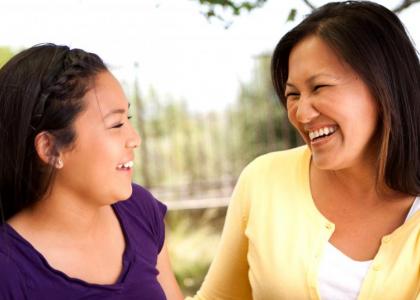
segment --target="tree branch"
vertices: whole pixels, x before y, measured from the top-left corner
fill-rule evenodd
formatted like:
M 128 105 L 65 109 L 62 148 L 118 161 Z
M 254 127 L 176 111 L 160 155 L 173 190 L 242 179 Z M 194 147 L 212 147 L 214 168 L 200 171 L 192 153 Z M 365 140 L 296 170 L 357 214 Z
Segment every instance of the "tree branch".
M 412 5 L 416 3 L 420 2 L 420 0 L 403 0 L 401 4 L 394 9 L 393 10 L 394 13 L 398 13 Z
M 215 10 L 218 6 L 224 9 L 230 9 L 233 16 L 239 16 L 244 10 L 249 12 L 255 9 L 263 6 L 268 0 L 242 0 L 238 1 L 230 0 L 193 0 L 201 3 L 199 4 L 207 9 L 202 14 L 209 20 L 215 18 L 225 23 L 225 27 L 228 28 L 232 23 L 232 21 L 227 22 L 225 19 L 225 14 L 220 12 Z M 399 13 L 404 10 L 413 5 L 420 2 L 420 0 L 401 0 L 400 4 L 392 11 L 395 13 Z M 313 12 L 317 7 L 312 2 L 312 0 L 302 0 L 303 3 L 309 7 Z M 293 20 L 296 13 L 296 9 L 292 9 L 289 14 L 288 20 Z
M 303 0 L 303 1 L 311 10 L 315 10 L 316 9 L 316 5 L 315 7 L 309 0 Z M 416 0 L 416 1 L 420 1 L 420 0 Z
M 395 13 L 399 13 L 405 9 L 416 3 L 419 3 L 420 1 L 420 0 L 404 0 L 392 11 Z M 314 5 L 308 0 L 302 0 L 311 10 L 315 10 L 317 7 Z

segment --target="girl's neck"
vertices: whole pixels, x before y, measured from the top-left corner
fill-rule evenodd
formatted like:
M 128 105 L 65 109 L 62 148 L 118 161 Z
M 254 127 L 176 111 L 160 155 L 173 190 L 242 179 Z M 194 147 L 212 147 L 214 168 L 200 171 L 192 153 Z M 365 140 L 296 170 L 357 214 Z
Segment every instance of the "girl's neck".
M 18 231 L 35 231 L 53 234 L 59 234 L 65 232 L 67 237 L 77 240 L 88 239 L 96 235 L 106 221 L 106 217 L 112 209 L 110 206 L 103 206 L 93 205 L 94 202 L 87 199 L 76 193 L 55 188 L 49 193 L 30 207 L 26 208 L 7 222 Z

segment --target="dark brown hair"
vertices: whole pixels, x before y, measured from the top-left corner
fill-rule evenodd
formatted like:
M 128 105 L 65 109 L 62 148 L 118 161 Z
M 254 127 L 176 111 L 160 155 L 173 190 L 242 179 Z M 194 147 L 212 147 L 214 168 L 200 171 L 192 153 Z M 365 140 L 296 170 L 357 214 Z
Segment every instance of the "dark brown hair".
M 420 66 L 417 52 L 403 25 L 396 15 L 386 8 L 376 3 L 364 1 L 331 2 L 315 10 L 297 26 L 286 34 L 278 43 L 273 54 L 271 69 L 273 83 L 281 102 L 285 105 L 285 86 L 288 76 L 288 66 L 290 52 L 297 43 L 309 35 L 315 35 L 319 37 L 338 53 L 341 58 L 356 71 L 368 87 L 378 104 L 380 117 L 378 130 L 380 135 L 380 148 L 378 157 L 378 180 L 383 180 L 392 189 L 413 195 L 420 195 Z
M 52 44 L 42 44 L 30 48 L 16 55 L 0 69 L 0 201 L 1 223 L 32 203 L 38 200 L 46 193 L 54 175 L 53 161 L 49 164 L 42 163 L 39 158 L 35 149 L 35 136 L 41 132 L 48 132 L 54 139 L 53 160 L 58 151 L 70 147 L 75 139 L 75 133 L 72 126 L 75 119 L 84 107 L 82 98 L 91 86 L 95 76 L 100 72 L 108 70 L 102 60 L 95 54 L 78 49 L 71 49 L 66 46 L 59 46 Z

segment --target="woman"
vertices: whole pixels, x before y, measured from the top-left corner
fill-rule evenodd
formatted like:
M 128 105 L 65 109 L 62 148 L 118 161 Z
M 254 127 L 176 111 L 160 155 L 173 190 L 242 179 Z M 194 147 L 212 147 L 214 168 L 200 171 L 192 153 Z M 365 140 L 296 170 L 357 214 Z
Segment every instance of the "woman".
M 195 299 L 265 300 L 276 299 L 419 299 L 420 283 L 420 109 L 420 68 L 417 53 L 398 18 L 387 9 L 374 2 L 350 2 L 330 3 L 316 10 L 281 39 L 276 48 L 272 60 L 272 74 L 274 85 L 282 103 L 287 109 L 289 119 L 305 141 L 306 146 L 259 157 L 243 171 L 234 192 L 228 211 L 220 247 L 201 289 Z
M 140 143 L 140 139 L 129 121 L 128 111 L 129 105 L 120 85 L 97 55 L 80 50 L 51 44 L 33 46 L 13 57 L 0 71 L 0 189 L 2 220 L 0 239 L 0 299 L 182 299 L 181 294 L 172 273 L 164 240 L 164 217 L 167 208 L 140 186 L 131 184 L 134 150 Z

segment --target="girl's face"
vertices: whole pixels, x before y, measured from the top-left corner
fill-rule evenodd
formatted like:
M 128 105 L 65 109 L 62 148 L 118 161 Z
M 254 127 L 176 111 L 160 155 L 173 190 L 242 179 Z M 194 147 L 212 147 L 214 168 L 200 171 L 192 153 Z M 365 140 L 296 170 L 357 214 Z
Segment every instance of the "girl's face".
M 377 148 L 374 138 L 378 121 L 378 110 L 377 105 L 367 86 L 355 72 L 324 42 L 317 36 L 312 35 L 302 40 L 292 49 L 289 59 L 289 71 L 285 94 L 287 98 L 287 107 L 289 119 L 311 149 L 313 162 L 319 169 L 337 170 L 351 167 L 361 163 L 371 162 L 377 152 Z
M 140 138 L 128 120 L 128 111 L 129 105 L 120 85 L 110 72 L 102 72 L 96 76 L 92 89 L 87 92 L 84 98 L 85 104 L 85 109 L 77 118 L 74 123 L 74 129 L 76 133 L 75 143 L 69 151 L 63 153 L 64 167 L 57 173 L 56 182 L 63 188 L 70 192 L 82 197 L 87 200 L 91 200 L 100 204 L 107 204 L 126 199 L 131 195 L 132 164 L 134 160 L 133 149 L 140 145 Z

